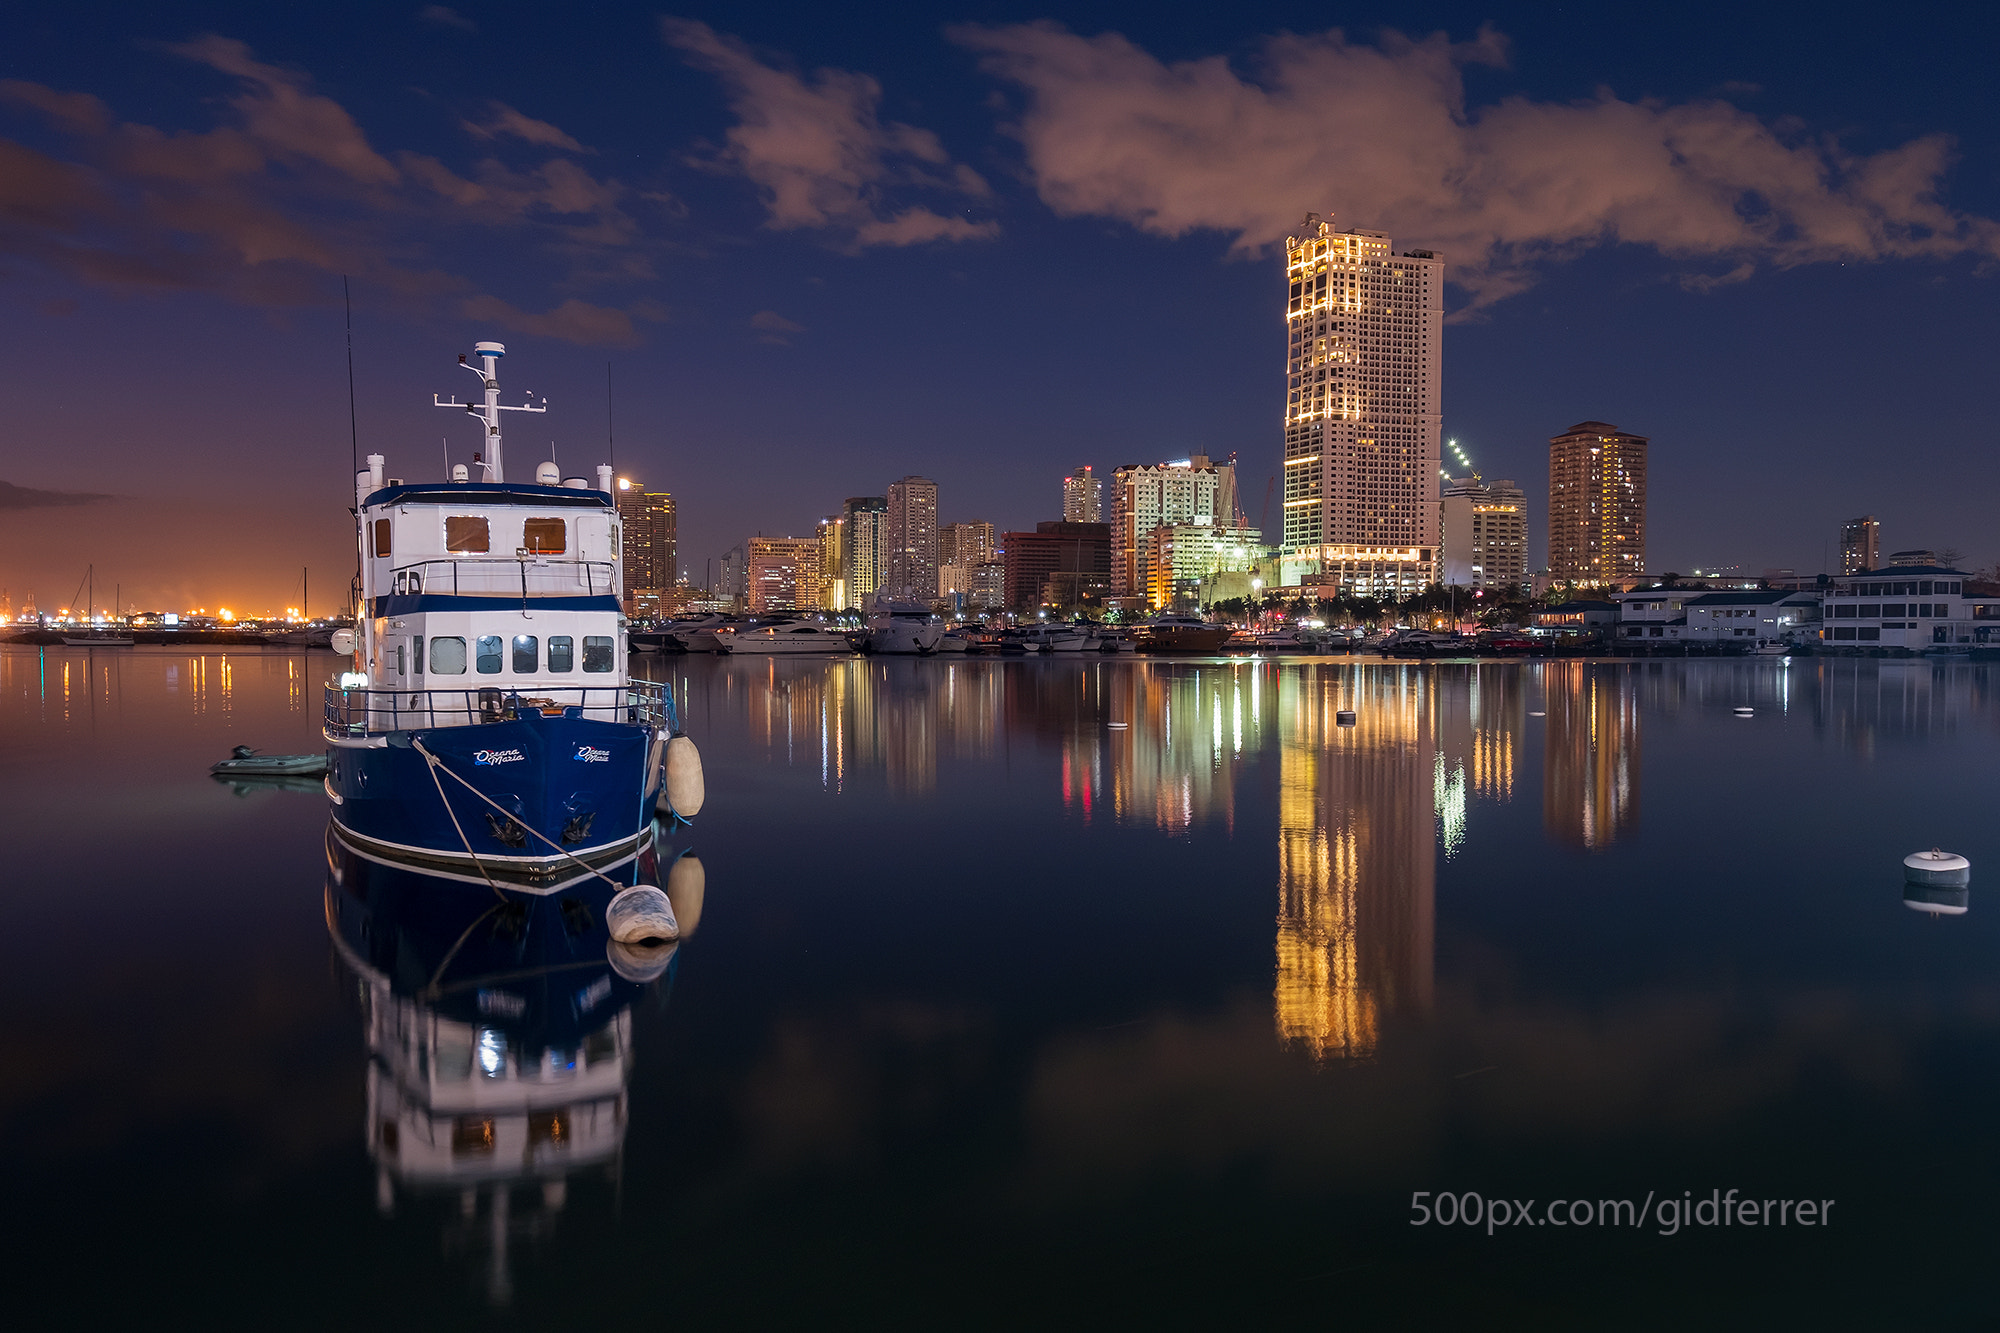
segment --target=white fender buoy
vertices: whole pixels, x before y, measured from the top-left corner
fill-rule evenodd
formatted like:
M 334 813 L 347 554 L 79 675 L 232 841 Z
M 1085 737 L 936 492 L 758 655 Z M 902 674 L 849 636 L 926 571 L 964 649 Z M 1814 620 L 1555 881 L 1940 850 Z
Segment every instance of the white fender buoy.
M 646 777 L 649 784 L 657 777 L 660 781 L 660 792 L 664 792 L 664 756 L 668 738 L 664 732 L 656 733 L 648 755 Z
M 1934 848 L 1929 851 L 1912 854 L 1904 858 L 1906 883 L 1937 887 L 1963 887 L 1969 885 L 1970 862 L 1967 858 Z
M 656 980 L 664 974 L 678 950 L 678 942 L 660 942 L 645 944 L 622 943 L 613 939 L 606 945 L 607 959 L 615 973 L 624 980 L 637 984 L 645 984 Z
M 1754 708 L 1750 706 L 1738 706 L 1733 709 L 1735 715 L 1741 717 L 1754 716 Z
M 692 819 L 700 810 L 705 801 L 705 782 L 699 753 L 693 741 L 684 735 L 677 735 L 668 740 L 665 757 L 665 778 L 662 789 L 662 795 L 670 811 L 684 819 Z
M 1903 889 L 1903 899 L 1907 908 L 1935 917 L 1964 915 L 1969 909 L 1969 887 L 1944 887 L 1906 883 Z
M 665 890 L 681 939 L 690 936 L 698 926 L 705 897 L 705 869 L 697 856 L 688 851 L 674 861 L 667 875 Z
M 676 940 L 680 932 L 668 895 L 654 885 L 639 885 L 622 890 L 613 897 L 605 910 L 606 923 L 613 941 L 630 944 L 642 943 L 649 940 Z

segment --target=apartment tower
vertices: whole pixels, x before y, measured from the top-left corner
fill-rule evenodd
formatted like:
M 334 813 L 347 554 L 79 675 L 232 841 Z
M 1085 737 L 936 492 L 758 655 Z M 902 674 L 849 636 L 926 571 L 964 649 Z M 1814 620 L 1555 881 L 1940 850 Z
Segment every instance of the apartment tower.
M 1236 506 L 1234 462 L 1214 465 L 1206 454 L 1155 465 L 1125 465 L 1114 470 L 1112 481 L 1112 592 L 1118 596 L 1144 595 L 1151 581 L 1145 558 L 1149 539 L 1155 528 L 1185 524 L 1225 524 L 1231 522 Z
M 887 501 L 885 497 L 850 497 L 845 502 L 842 513 L 845 524 L 843 561 L 846 607 L 864 607 L 868 605 L 883 582 L 886 565 Z
M 886 589 L 893 598 L 928 605 L 938 594 L 938 489 L 936 483 L 919 476 L 906 476 L 888 487 L 886 540 L 887 552 Z
M 674 498 L 669 492 L 649 492 L 629 478 L 618 479 L 615 501 L 623 533 L 624 577 L 623 599 L 628 616 L 636 614 L 636 607 L 643 602 L 651 609 L 657 608 L 660 594 L 675 586 L 677 573 L 677 518 Z
M 1430 251 L 1395 253 L 1387 233 L 1362 230 L 1336 231 L 1331 216 L 1308 213 L 1299 234 L 1287 238 L 1287 352 L 1281 573 L 1283 584 L 1315 583 L 1371 595 L 1411 593 L 1440 580 L 1438 495 L 1443 261 Z
M 1524 492 L 1511 480 L 1500 480 L 1487 486 L 1477 475 L 1452 479 L 1444 484 L 1440 506 L 1440 543 L 1443 554 L 1443 582 L 1449 586 L 1473 589 L 1489 588 L 1509 591 L 1529 585 L 1527 546 L 1527 506 Z
M 1063 478 L 1063 500 L 1062 521 L 1095 523 L 1102 522 L 1102 480 L 1096 477 L 1091 466 L 1085 464 Z
M 1550 440 L 1549 566 L 1553 581 L 1600 585 L 1637 577 L 1645 572 L 1647 437 L 1636 436 L 1602 421 L 1584 421 Z
M 1868 515 L 1844 522 L 1841 529 L 1841 575 L 1850 576 L 1872 570 L 1880 566 L 1879 537 L 1879 523 L 1874 516 Z

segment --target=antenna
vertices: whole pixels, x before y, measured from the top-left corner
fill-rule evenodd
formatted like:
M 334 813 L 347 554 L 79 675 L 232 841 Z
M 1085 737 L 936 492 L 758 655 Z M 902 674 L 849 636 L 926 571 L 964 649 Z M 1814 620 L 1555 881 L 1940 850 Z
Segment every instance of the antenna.
M 350 405 L 350 428 L 351 462 L 347 480 L 351 486 L 353 476 L 358 470 L 358 427 L 356 411 L 351 313 L 351 295 L 348 278 L 343 274 L 343 288 L 348 382 Z
M 613 414 L 612 363 L 607 358 L 606 369 L 607 397 L 607 461 L 615 473 L 615 441 Z

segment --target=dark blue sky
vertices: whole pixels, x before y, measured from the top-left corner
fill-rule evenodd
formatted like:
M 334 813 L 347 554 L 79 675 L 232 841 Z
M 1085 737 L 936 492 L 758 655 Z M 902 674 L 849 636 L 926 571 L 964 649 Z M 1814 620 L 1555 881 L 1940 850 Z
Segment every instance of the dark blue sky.
M 605 361 L 615 367 L 619 469 L 677 493 L 686 569 L 757 531 L 784 535 L 910 471 L 938 479 L 944 516 L 1021 527 L 1054 515 L 1067 468 L 1237 451 L 1251 521 L 1279 459 L 1283 340 L 1271 218 L 1313 208 L 1444 251 L 1462 277 L 1444 349 L 1446 424 L 1489 477 L 1516 477 L 1534 497 L 1539 564 L 1548 435 L 1592 417 L 1652 436 L 1651 567 L 1819 565 L 1841 518 L 1876 512 L 1888 547 L 1951 547 L 1992 564 L 1996 254 L 1996 112 L 1988 68 L 2000 21 L 1971 11 L 1696 6 L 1654 10 L 1376 5 L 1302 14 L 1294 6 L 834 7 L 682 6 L 669 34 L 657 9 L 373 6 L 82 6 L 8 24 L 0 92 L 0 358 L 7 402 L 0 481 L 115 499 L 7 515 L 22 538 L 0 564 L 11 598 L 65 599 L 87 560 L 145 604 L 285 603 L 305 563 L 327 606 L 347 578 L 347 427 L 338 274 L 353 273 L 360 437 L 398 473 L 424 477 L 474 446 L 461 418 L 429 408 L 429 393 L 463 389 L 454 359 L 480 337 L 508 342 L 507 386 L 549 396 L 552 414 L 509 442 L 517 466 L 553 435 L 566 472 L 602 457 Z M 1012 26 L 1040 19 L 1131 44 L 1106 67 L 1076 68 L 1081 43 Z M 1312 155 L 1313 140 L 1380 144 L 1379 161 Z M 1487 23 L 1505 43 L 1409 49 L 1384 30 L 1475 44 Z M 1337 28 L 1346 39 L 1273 48 L 1272 36 Z M 1165 66 L 1226 59 L 1177 85 Z

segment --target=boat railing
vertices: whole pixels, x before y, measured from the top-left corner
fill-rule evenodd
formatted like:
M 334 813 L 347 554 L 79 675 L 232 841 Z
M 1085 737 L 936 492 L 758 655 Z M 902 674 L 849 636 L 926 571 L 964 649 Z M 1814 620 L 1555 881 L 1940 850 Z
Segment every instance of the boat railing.
M 521 597 L 526 598 L 609 595 L 617 592 L 614 563 L 531 554 L 513 558 L 470 558 L 425 560 L 393 568 L 387 593 Z
M 355 739 L 417 729 L 477 725 L 514 720 L 520 711 L 676 730 L 676 711 L 670 688 L 662 682 L 633 680 L 623 684 L 570 686 L 541 684 L 418 690 L 329 686 L 325 689 L 324 732 L 329 740 Z

